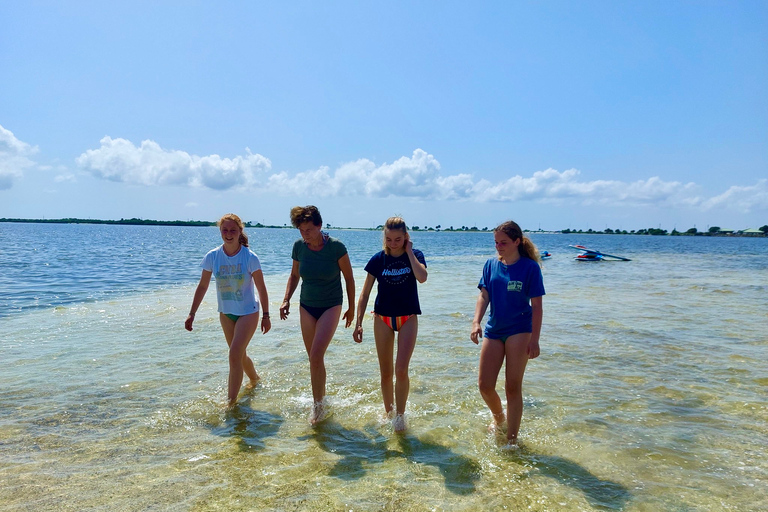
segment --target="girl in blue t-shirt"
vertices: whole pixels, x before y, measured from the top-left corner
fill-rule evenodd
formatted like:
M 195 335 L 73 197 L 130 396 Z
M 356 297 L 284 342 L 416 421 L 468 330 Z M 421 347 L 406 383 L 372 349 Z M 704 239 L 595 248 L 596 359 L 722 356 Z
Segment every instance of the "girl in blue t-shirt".
M 391 217 L 386 221 L 383 232 L 384 238 L 384 249 L 373 256 L 365 267 L 367 275 L 357 306 L 357 319 L 353 337 L 356 342 L 362 342 L 363 330 L 362 323 L 374 281 L 378 281 L 377 295 L 374 307 L 374 336 L 380 368 L 382 394 L 387 418 L 393 418 L 393 429 L 398 433 L 407 429 L 404 416 L 409 389 L 408 367 L 415 346 L 418 329 L 418 317 L 421 313 L 416 285 L 427 280 L 426 262 L 421 251 L 414 249 L 404 220 L 399 217 Z M 397 332 L 397 358 L 393 366 L 395 332 Z M 393 389 L 393 376 L 397 377 Z
M 470 339 L 477 345 L 482 335 L 482 344 L 478 382 L 481 395 L 490 409 L 494 420 L 489 428 L 493 431 L 503 430 L 505 426 L 505 416 L 500 398 L 496 390 L 496 384 L 503 362 L 506 357 L 505 388 L 507 403 L 507 447 L 516 448 L 523 407 L 522 392 L 522 382 L 527 362 L 539 356 L 539 341 L 542 319 L 542 297 L 545 293 L 537 249 L 530 239 L 524 236 L 518 224 L 508 220 L 494 229 L 495 247 L 499 257 L 489 259 L 485 264 L 478 287 L 480 291 L 476 304 Z M 484 331 L 481 325 L 481 321 L 490 303 L 490 315 Z
M 217 222 L 223 242 L 221 246 L 207 253 L 201 264 L 202 272 L 201 278 L 195 292 L 189 315 L 185 322 L 185 328 L 192 332 L 195 315 L 207 291 L 212 275 L 216 278 L 217 298 L 220 323 L 229 347 L 229 362 L 228 397 L 230 407 L 235 404 L 242 383 L 244 371 L 250 380 L 249 388 L 255 386 L 260 378 L 255 369 L 253 362 L 246 353 L 246 349 L 259 324 L 259 311 L 261 310 L 261 330 L 265 334 L 270 330 L 269 305 L 267 292 L 259 259 L 248 247 L 248 239 L 244 231 L 244 224 L 236 214 L 226 214 Z M 254 291 L 259 294 L 257 301 Z

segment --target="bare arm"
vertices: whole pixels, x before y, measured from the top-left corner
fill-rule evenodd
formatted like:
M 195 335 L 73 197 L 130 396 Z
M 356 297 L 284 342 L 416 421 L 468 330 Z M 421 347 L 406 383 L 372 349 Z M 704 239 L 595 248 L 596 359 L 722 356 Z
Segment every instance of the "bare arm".
M 345 320 L 345 328 L 350 326 L 354 319 L 355 305 L 354 301 L 355 299 L 355 286 L 353 273 L 349 255 L 345 253 L 338 261 L 339 266 L 345 280 L 347 296 L 348 298 L 348 310 L 344 313 L 343 317 Z
M 265 335 L 271 328 L 271 321 L 269 315 L 269 302 L 268 295 L 264 279 L 262 270 L 260 269 L 251 274 L 258 294 L 259 302 L 262 312 L 261 330 Z
M 528 348 L 528 355 L 531 360 L 539 356 L 540 352 L 539 341 L 543 316 L 542 296 L 531 298 L 532 314 L 532 332 Z
M 428 273 L 425 265 L 420 262 L 415 256 L 413 252 L 412 246 L 413 246 L 412 242 L 408 239 L 405 246 L 408 257 L 415 277 L 419 283 L 424 283 L 427 279 Z
M 185 328 L 189 331 L 193 330 L 192 326 L 194 321 L 195 315 L 206 293 L 209 286 L 212 273 L 211 271 L 203 270 L 201 276 L 200 280 L 193 297 L 193 302 L 188 316 L 185 322 Z
M 293 260 L 292 270 L 287 282 L 284 299 L 280 308 L 280 317 L 283 321 L 289 316 L 290 300 L 298 285 L 300 279 L 299 272 L 299 263 L 297 260 Z
M 470 336 L 471 340 L 477 345 L 482 338 L 483 331 L 482 328 L 481 323 L 490 301 L 489 295 L 487 289 L 481 288 L 476 304 L 472 325 L 472 330 Z
M 362 342 L 362 337 L 363 333 L 362 324 L 370 294 L 376 277 L 369 273 L 368 273 L 358 300 L 357 309 L 357 318 L 355 330 L 353 332 L 353 340 L 358 343 Z

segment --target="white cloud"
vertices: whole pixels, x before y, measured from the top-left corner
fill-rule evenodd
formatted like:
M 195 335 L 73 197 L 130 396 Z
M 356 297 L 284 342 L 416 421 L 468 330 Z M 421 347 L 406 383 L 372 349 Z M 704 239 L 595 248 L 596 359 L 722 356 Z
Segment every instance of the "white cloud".
M 246 156 L 238 156 L 232 159 L 212 155 L 201 157 L 181 151 L 163 149 L 155 141 L 145 140 L 138 147 L 126 139 L 107 137 L 100 140 L 101 147 L 94 150 L 88 150 L 77 158 L 77 163 L 82 169 L 91 173 L 95 176 L 113 181 L 145 185 L 175 185 L 202 186 L 218 190 L 225 190 L 231 188 L 247 188 L 253 186 L 259 178 L 270 170 L 271 162 L 261 155 L 253 154 L 246 148 Z
M 710 209 L 718 207 L 726 207 L 742 213 L 747 213 L 757 210 L 768 210 L 768 179 L 761 179 L 753 186 L 731 186 L 727 191 L 720 195 L 711 198 L 703 202 L 702 206 L 706 209 Z
M 0 125 L 0 190 L 6 190 L 12 187 L 15 180 L 21 178 L 25 170 L 35 167 L 36 163 L 29 158 L 37 152 L 38 148 L 30 145 L 16 138 L 12 132 Z
M 465 173 L 442 176 L 440 163 L 434 156 L 420 149 L 389 163 L 378 165 L 367 159 L 344 163 L 335 170 L 325 166 L 298 173 L 272 172 L 270 159 L 246 150 L 246 155 L 227 158 L 214 155 L 200 157 L 181 151 L 163 149 L 155 142 L 147 140 L 137 147 L 128 140 L 104 137 L 98 149 L 86 151 L 76 160 L 80 167 L 98 177 L 115 181 L 147 185 L 179 185 L 223 190 L 233 188 L 250 189 L 256 192 L 281 196 L 350 197 L 381 198 L 394 197 L 430 200 L 453 200 L 477 202 L 527 201 L 576 205 L 678 207 L 708 209 L 723 205 L 745 212 L 768 208 L 768 180 L 760 180 L 756 185 L 743 187 L 735 186 L 719 196 L 710 198 L 700 197 L 697 184 L 663 180 L 658 176 L 632 182 L 616 180 L 585 180 L 578 169 L 559 171 L 551 168 L 526 176 L 514 175 L 496 182 Z

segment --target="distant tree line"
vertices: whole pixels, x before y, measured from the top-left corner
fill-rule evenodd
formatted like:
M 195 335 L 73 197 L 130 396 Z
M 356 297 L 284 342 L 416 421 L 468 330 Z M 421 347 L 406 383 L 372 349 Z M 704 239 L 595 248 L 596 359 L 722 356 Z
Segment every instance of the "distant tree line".
M 675 229 L 670 232 L 664 229 L 658 228 L 651 228 L 627 231 L 625 230 L 607 228 L 601 231 L 590 229 L 584 231 L 567 229 L 561 230 L 561 233 L 568 234 L 613 234 L 636 235 L 653 235 L 658 236 L 662 235 L 677 236 L 746 236 L 750 235 L 755 236 L 768 236 L 768 224 L 757 229 L 763 234 L 757 233 L 745 233 L 741 231 L 723 230 L 717 226 L 712 226 L 706 231 L 699 231 L 694 227 L 682 232 Z
M 99 224 L 122 225 L 148 225 L 171 226 L 215 226 L 217 222 L 205 221 L 183 221 L 179 220 L 171 221 L 163 221 L 148 219 L 141 219 L 137 218 L 114 220 L 87 219 L 73 218 L 49 219 L 30 219 L 8 218 L 0 218 L 0 222 L 31 223 L 70 224 Z M 246 227 L 265 227 L 259 223 L 254 224 L 250 222 L 245 222 Z
M 564 229 L 558 232 L 565 234 L 605 234 L 646 235 L 659 236 L 663 235 L 676 236 L 768 236 L 768 225 L 764 225 L 755 232 L 745 233 L 741 231 L 724 230 L 717 226 L 710 227 L 705 231 L 700 231 L 694 227 L 682 232 L 674 229 L 670 232 L 660 228 L 649 228 L 629 231 L 625 230 L 607 228 L 603 230 L 586 230 Z M 143 225 L 176 226 L 215 226 L 217 222 L 187 220 L 163 221 L 137 218 L 114 220 L 86 219 L 75 218 L 45 219 L 0 218 L 0 222 L 27 223 L 74 224 Z M 470 227 L 466 226 L 457 227 L 451 226 L 444 228 L 439 224 L 433 227 L 427 226 L 410 226 L 412 231 L 489 232 L 489 227 L 479 228 L 475 226 Z M 245 226 L 251 228 L 289 228 L 286 224 L 280 226 L 249 222 L 245 222 Z M 379 225 L 374 229 L 379 230 L 383 229 L 383 225 Z M 326 228 L 331 229 L 331 225 L 327 223 Z

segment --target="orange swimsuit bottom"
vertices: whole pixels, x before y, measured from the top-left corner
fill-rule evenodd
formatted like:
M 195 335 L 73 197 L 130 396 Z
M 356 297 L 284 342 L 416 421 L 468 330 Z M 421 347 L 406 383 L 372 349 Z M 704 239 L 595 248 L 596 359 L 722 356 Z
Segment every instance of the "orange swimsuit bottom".
M 383 316 L 375 313 L 374 314 L 378 317 L 389 327 L 395 332 L 399 330 L 407 321 L 410 318 L 415 315 L 398 316 L 396 317 Z

